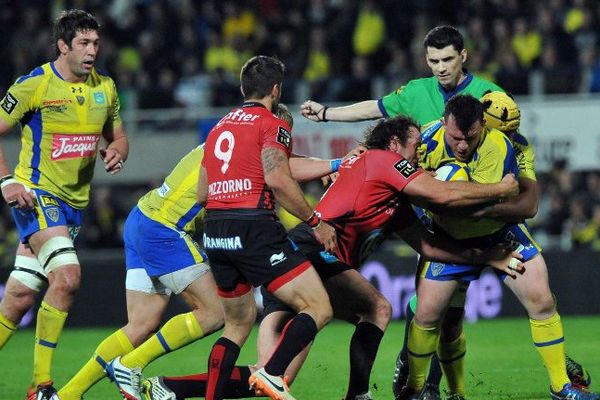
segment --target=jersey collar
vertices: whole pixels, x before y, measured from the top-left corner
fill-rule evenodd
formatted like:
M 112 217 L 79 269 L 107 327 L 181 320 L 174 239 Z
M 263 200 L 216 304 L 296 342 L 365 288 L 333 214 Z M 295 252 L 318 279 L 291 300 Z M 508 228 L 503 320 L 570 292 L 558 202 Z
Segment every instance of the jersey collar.
M 249 107 L 261 107 L 266 109 L 266 108 L 262 103 L 258 102 L 254 102 L 250 101 L 251 102 L 243 102 L 245 103 L 241 106 L 244 108 Z
M 447 91 L 438 81 L 438 88 L 443 97 L 445 103 L 447 103 L 450 98 L 464 90 L 466 86 L 468 86 L 473 79 L 473 75 L 465 69 L 463 69 L 464 75 L 465 73 L 465 78 L 457 87 L 450 91 Z

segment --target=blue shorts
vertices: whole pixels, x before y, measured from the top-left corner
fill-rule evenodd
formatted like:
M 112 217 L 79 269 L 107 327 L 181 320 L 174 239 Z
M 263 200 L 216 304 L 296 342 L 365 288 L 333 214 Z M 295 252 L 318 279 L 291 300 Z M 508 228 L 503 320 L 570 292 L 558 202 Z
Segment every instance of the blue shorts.
M 58 197 L 43 190 L 37 189 L 31 189 L 37 200 L 36 206 L 32 209 L 21 209 L 13 207 L 11 211 L 22 243 L 27 243 L 29 237 L 33 234 L 41 230 L 57 226 L 67 226 L 72 240 L 76 237 L 80 229 L 82 220 L 82 210 L 74 208 L 69 205 Z
M 470 248 L 479 248 L 484 249 L 499 243 L 512 243 L 515 250 L 523 256 L 523 262 L 528 261 L 541 252 L 541 248 L 534 240 L 530 233 L 525 222 L 520 224 L 508 225 L 497 232 L 488 236 L 466 239 L 458 241 L 461 245 Z M 433 261 L 428 261 L 421 259 L 419 262 L 420 277 L 428 279 L 442 281 L 458 280 L 465 281 L 472 281 L 479 278 L 484 268 L 480 266 L 457 264 L 442 263 Z M 494 268 L 494 272 L 502 279 L 506 278 L 506 274 Z
M 125 260 L 127 269 L 144 268 L 150 277 L 160 276 L 174 272 L 206 261 L 206 256 L 204 252 L 188 233 L 167 226 L 151 219 L 144 215 L 137 206 L 132 209 L 125 223 L 124 230 Z

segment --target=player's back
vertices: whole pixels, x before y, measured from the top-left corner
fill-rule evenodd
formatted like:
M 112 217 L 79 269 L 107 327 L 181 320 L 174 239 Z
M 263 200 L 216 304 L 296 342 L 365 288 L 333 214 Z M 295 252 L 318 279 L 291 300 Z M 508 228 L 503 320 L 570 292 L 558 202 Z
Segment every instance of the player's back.
M 357 252 L 364 239 L 374 231 L 384 228 L 396 212 L 411 212 L 407 202 L 400 193 L 408 183 L 421 173 L 399 154 L 385 150 L 369 150 L 361 155 L 344 162 L 340 168 L 340 175 L 323 196 L 316 209 L 320 214 L 322 219 L 334 225 L 338 233 L 339 254 L 343 261 L 352 266 L 357 266 Z
M 243 107 L 234 109 L 219 121 L 209 134 L 205 144 L 205 152 L 203 162 L 207 172 L 208 180 L 208 188 L 207 209 L 255 209 L 274 210 L 274 200 L 272 191 L 266 186 L 262 162 L 262 150 L 267 147 L 273 147 L 285 152 L 288 158 L 291 152 L 292 140 L 289 127 L 287 123 L 277 118 L 260 103 L 246 103 Z
M 197 201 L 197 190 L 199 167 L 203 157 L 203 145 L 200 145 L 184 156 L 166 178 L 161 186 L 152 190 L 143 196 L 138 202 L 139 209 L 149 218 L 164 224 L 187 232 L 191 234 L 195 232 L 198 224 L 203 214 L 203 210 Z

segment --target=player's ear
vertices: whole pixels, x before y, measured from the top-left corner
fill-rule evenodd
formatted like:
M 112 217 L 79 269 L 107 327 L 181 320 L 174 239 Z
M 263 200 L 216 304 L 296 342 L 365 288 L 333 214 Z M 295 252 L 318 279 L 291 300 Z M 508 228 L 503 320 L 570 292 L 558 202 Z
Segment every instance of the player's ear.
M 60 54 L 65 55 L 69 51 L 70 47 L 62 38 L 60 39 L 58 39 L 57 44 Z
M 463 49 L 460 53 L 461 59 L 463 64 L 464 63 L 465 63 L 467 59 L 467 49 Z
M 275 84 L 274 84 L 272 88 L 271 95 L 274 99 L 279 99 L 281 91 L 281 84 L 279 83 Z

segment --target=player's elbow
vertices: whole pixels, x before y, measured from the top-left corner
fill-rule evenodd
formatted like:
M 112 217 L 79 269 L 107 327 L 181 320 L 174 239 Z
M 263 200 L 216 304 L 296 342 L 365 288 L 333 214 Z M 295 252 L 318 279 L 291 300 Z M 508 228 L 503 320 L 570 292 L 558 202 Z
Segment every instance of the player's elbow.
M 532 202 L 531 204 L 527 204 L 523 209 L 523 219 L 528 219 L 532 218 L 536 216 L 538 211 L 538 206 L 537 202 Z

